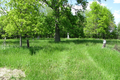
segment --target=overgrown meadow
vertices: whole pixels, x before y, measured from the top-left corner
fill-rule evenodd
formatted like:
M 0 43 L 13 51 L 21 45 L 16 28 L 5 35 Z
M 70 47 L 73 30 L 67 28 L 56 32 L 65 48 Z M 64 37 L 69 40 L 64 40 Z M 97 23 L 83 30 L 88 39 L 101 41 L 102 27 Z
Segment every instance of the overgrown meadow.
M 11 69 L 20 69 L 25 72 L 26 76 L 23 80 L 120 80 L 120 52 L 116 51 L 114 48 L 115 44 L 119 45 L 120 43 L 120 41 L 118 40 L 107 40 L 107 43 L 106 48 L 102 48 L 102 39 L 79 39 L 76 38 L 72 39 L 61 39 L 61 42 L 57 43 L 54 42 L 54 39 L 36 39 L 34 40 L 30 39 L 30 48 L 27 48 L 26 41 L 27 40 L 23 39 L 23 47 L 19 47 L 19 39 L 7 39 L 6 42 L 6 47 L 3 46 L 3 41 L 1 38 L 0 43 L 0 67 L 5 67 Z

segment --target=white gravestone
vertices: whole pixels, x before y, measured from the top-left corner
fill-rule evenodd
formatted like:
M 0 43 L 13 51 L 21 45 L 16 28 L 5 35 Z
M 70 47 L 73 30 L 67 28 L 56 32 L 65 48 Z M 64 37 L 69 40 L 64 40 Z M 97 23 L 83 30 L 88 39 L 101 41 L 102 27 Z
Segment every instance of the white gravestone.
M 4 46 L 6 46 L 6 36 L 4 39 Z
M 69 33 L 67 33 L 67 39 L 69 39 Z
M 103 48 L 106 47 L 106 40 L 104 38 L 103 43 Z
M 37 39 L 41 38 L 39 37 L 38 35 Z

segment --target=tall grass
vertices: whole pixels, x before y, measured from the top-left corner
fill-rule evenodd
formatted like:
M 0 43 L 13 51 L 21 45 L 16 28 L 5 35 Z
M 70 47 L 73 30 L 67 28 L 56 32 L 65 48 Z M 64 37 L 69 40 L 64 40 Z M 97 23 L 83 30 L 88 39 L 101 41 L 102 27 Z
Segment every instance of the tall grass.
M 26 77 L 23 79 L 28 80 L 120 80 L 120 58 L 120 53 L 117 51 L 113 49 L 114 45 L 116 44 L 116 40 L 107 40 L 107 46 L 106 48 L 102 48 L 102 40 L 90 39 L 62 39 L 62 41 L 58 43 L 56 43 L 55 44 L 54 39 L 44 39 L 36 40 L 38 39 L 32 40 L 30 40 L 30 48 L 26 48 L 26 44 L 24 39 L 23 42 L 23 47 L 19 47 L 19 40 L 17 39 L 10 39 L 6 41 L 6 46 L 3 50 L 2 41 L 1 39 L 0 42 L 0 67 L 6 67 L 11 69 L 15 69 L 16 68 L 25 71 Z M 119 40 L 118 43 L 119 45 Z

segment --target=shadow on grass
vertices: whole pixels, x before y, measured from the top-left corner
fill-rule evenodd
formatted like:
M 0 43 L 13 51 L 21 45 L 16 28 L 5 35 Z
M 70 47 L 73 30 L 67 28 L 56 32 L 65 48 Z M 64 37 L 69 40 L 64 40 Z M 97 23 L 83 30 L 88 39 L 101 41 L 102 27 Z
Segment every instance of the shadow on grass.
M 49 43 L 68 43 L 68 44 L 72 42 L 76 44 L 87 43 L 96 43 L 94 44 L 99 43 L 103 43 L 103 41 L 104 40 L 100 39 L 88 40 L 90 39 L 86 40 L 88 39 L 78 39 L 76 40 L 66 40 L 58 42 L 53 41 L 49 41 Z M 120 43 L 120 41 L 114 40 L 107 40 L 107 44 L 113 45 L 114 44 Z
M 36 45 L 36 44 L 33 46 L 31 46 L 28 48 L 25 46 L 21 47 L 24 49 L 28 49 L 29 50 L 30 54 L 30 55 L 34 55 L 39 51 L 43 51 L 44 53 L 48 53 L 52 54 L 53 52 L 57 51 L 70 50 L 68 48 L 63 45 L 56 45 L 58 43 L 63 44 L 63 43 L 67 44 L 71 43 L 80 44 L 84 43 L 82 44 L 86 44 L 86 46 L 90 44 L 88 43 L 93 43 L 93 45 L 98 43 L 102 44 L 103 42 L 103 40 L 101 39 L 64 39 L 60 42 L 56 42 L 52 39 L 49 40 L 50 39 L 45 39 L 49 41 L 47 41 L 47 42 L 51 43 L 47 45 L 45 44 L 46 45 L 43 44 L 39 46 Z M 20 48 L 19 45 L 19 39 L 15 40 L 9 40 L 5 42 L 8 43 L 9 43 L 10 45 L 10 47 L 16 48 Z M 107 45 L 113 45 L 114 46 L 116 44 L 120 44 L 120 41 L 118 40 L 113 40 L 107 39 Z M 39 41 L 41 44 L 41 42 L 39 39 L 38 41 L 34 41 L 32 42 L 32 40 L 30 44 L 33 43 L 35 43 L 39 44 Z M 21 41 L 24 43 L 22 44 L 26 44 L 26 40 Z M 3 40 L 0 40 L 0 43 L 3 43 Z M 15 45 L 12 45 L 11 44 L 13 44 Z M 55 42 L 56 44 L 54 44 Z
M 35 55 L 37 51 L 38 51 L 44 48 L 37 46 L 33 47 L 26 48 L 29 49 L 30 53 L 30 55 Z
M 32 46 L 28 48 L 25 46 L 21 48 L 26 49 L 28 49 L 30 51 L 30 55 L 35 55 L 37 52 L 42 51 L 47 54 L 51 54 L 56 51 L 61 51 L 68 50 L 68 48 L 64 47 L 60 46 L 62 47 L 58 46 L 46 45 L 42 46 Z
M 11 45 L 9 44 L 14 44 L 18 45 L 20 41 L 19 39 L 6 39 L 5 43 Z M 3 44 L 4 43 L 4 39 L 0 39 L 0 44 Z M 26 42 L 26 40 L 22 40 L 22 43 L 25 44 Z
M 86 43 L 90 42 L 95 43 L 102 43 L 102 40 L 83 40 L 77 39 L 79 40 L 66 40 L 58 42 L 50 41 L 48 42 L 51 43 L 68 43 L 68 44 L 72 42 L 76 44 Z
M 83 39 L 85 38 L 81 39 L 73 39 L 75 40 L 67 39 L 59 42 L 55 42 L 53 38 L 41 38 L 38 40 L 48 40 L 50 44 L 51 43 L 68 43 L 68 44 L 72 42 L 76 44 L 87 43 L 91 42 L 92 43 L 103 43 L 103 40 L 101 39 L 85 39 L 87 38 Z M 19 39 L 14 39 L 16 40 L 11 39 L 7 39 L 6 41 L 6 45 L 7 43 L 10 44 L 12 43 L 13 44 L 19 44 Z M 120 43 L 120 40 L 117 41 L 117 39 L 115 40 L 116 39 L 112 40 L 113 39 L 109 40 L 111 39 L 107 39 L 107 43 L 113 44 Z M 26 39 L 22 40 L 22 43 L 25 44 L 26 44 Z M 3 44 L 4 39 L 1 39 L 0 42 L 0 44 Z M 38 43 L 40 41 L 34 41 L 34 43 Z

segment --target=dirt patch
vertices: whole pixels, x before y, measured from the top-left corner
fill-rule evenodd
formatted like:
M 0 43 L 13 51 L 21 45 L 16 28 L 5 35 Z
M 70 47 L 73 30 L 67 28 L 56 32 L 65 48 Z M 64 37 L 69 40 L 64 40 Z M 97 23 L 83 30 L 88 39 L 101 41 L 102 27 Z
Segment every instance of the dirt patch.
M 0 80 L 23 80 L 24 76 L 25 78 L 25 73 L 23 71 L 16 69 L 13 70 L 5 68 L 0 68 Z

